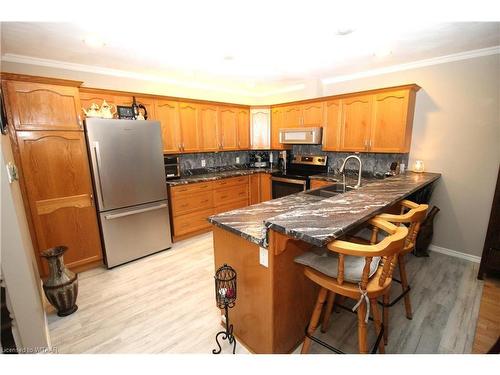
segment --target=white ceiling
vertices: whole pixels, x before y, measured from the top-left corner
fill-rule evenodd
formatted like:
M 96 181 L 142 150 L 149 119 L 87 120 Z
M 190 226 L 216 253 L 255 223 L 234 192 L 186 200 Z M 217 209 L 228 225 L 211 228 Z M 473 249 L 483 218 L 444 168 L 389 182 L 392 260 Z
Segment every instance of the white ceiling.
M 297 23 L 295 17 L 277 17 L 269 12 L 258 12 L 245 17 L 229 17 L 227 12 L 216 13 L 206 18 L 203 13 L 171 13 L 163 24 L 154 23 L 100 22 L 63 23 L 3 22 L 1 32 L 1 46 L 2 60 L 58 67 L 78 71 L 92 71 L 107 74 L 190 85 L 229 91 L 233 90 L 253 95 L 261 95 L 291 88 L 311 79 L 323 80 L 379 68 L 500 45 L 500 23 L 486 22 L 424 23 L 392 22 L 353 24 L 332 23 L 328 19 L 328 11 L 316 13 L 310 22 Z M 103 39 L 105 45 L 100 48 L 89 47 L 83 41 L 88 35 Z M 373 54 L 380 50 L 389 50 L 393 53 L 382 58 Z M 349 35 L 339 35 L 339 31 L 353 29 Z

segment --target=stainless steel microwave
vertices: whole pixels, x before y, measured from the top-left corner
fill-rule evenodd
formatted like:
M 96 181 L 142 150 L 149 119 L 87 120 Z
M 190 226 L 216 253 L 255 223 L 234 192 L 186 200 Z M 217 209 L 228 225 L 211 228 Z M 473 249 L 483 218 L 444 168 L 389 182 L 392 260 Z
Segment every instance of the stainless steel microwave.
M 283 144 L 321 144 L 322 128 L 320 127 L 309 127 L 307 128 L 284 128 L 280 129 L 279 136 L 279 142 Z

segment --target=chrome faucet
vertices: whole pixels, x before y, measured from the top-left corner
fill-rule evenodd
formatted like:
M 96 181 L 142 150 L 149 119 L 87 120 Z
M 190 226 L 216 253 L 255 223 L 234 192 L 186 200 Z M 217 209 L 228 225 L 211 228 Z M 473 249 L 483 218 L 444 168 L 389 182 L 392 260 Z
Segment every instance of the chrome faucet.
M 342 174 L 344 187 L 346 186 L 345 183 L 345 166 L 348 160 L 352 158 L 357 160 L 359 164 L 358 177 L 358 181 L 356 185 L 351 188 L 357 189 L 362 186 L 361 185 L 361 180 L 362 162 L 360 158 L 356 155 L 350 155 L 345 158 L 345 159 L 342 164 L 342 165 L 339 170 L 339 173 Z

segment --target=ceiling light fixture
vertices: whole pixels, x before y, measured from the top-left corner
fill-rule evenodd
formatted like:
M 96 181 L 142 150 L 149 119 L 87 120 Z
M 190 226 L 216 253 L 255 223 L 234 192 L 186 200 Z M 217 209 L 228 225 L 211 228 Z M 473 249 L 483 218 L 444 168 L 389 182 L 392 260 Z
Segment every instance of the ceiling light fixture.
M 230 55 L 227 55 L 222 58 L 226 61 L 230 61 L 234 60 L 234 57 Z
M 103 40 L 98 37 L 94 35 L 88 35 L 84 40 L 83 39 L 84 43 L 93 48 L 100 48 L 104 46 L 105 44 Z
M 340 28 L 338 29 L 337 30 L 337 35 L 342 36 L 348 35 L 352 33 L 355 30 L 351 28 Z
M 382 47 L 375 50 L 374 55 L 379 58 L 387 57 L 388 56 L 392 54 L 392 50 L 388 47 Z

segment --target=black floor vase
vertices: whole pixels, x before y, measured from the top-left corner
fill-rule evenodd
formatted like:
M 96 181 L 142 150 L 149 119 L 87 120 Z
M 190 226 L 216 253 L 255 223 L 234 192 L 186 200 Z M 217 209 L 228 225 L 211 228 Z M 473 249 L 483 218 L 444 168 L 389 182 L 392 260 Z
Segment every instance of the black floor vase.
M 78 308 L 76 302 L 78 291 L 78 284 L 77 275 L 66 268 L 64 264 L 63 255 L 67 248 L 66 246 L 57 246 L 43 251 L 41 255 L 47 260 L 49 268 L 49 277 L 43 281 L 43 289 L 48 300 L 57 310 L 57 315 L 62 317 L 74 313 Z

